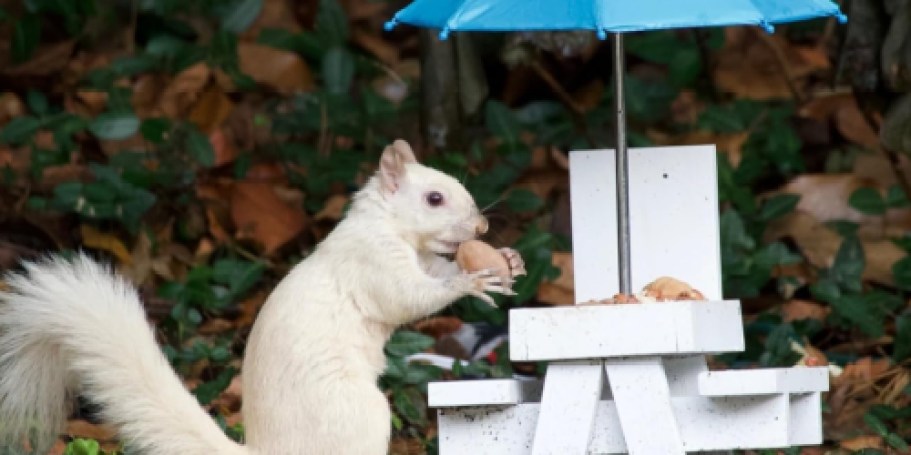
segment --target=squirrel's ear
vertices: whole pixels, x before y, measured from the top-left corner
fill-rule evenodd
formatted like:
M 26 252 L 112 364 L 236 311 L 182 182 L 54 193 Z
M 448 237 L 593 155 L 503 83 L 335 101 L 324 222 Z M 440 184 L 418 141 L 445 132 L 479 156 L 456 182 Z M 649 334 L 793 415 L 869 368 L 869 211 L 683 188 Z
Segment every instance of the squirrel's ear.
M 416 163 L 417 161 L 413 151 L 408 143 L 401 139 L 397 139 L 390 145 L 385 148 L 380 160 L 380 179 L 384 190 L 391 193 L 395 192 L 398 188 L 405 174 L 405 165 L 408 163 Z

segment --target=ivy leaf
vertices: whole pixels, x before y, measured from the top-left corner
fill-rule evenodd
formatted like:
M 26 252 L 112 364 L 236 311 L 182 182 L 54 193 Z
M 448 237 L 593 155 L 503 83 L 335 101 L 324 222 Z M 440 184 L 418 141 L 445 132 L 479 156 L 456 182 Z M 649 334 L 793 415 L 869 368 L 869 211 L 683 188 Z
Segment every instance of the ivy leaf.
M 402 357 L 421 352 L 432 346 L 436 342 L 433 338 L 417 332 L 405 330 L 400 330 L 395 332 L 387 343 L 385 349 L 388 355 Z
M 900 362 L 911 356 L 911 314 L 904 314 L 896 318 L 896 335 L 894 341 L 893 358 L 896 363 Z
M 323 43 L 324 46 L 329 47 L 343 44 L 347 41 L 349 32 L 347 15 L 341 6 L 338 0 L 320 0 L 319 9 L 316 19 L 315 30 Z
M 766 222 L 771 221 L 794 210 L 800 199 L 800 195 L 790 194 L 781 194 L 770 198 L 765 201 L 760 209 L 759 215 L 759 219 Z
M 201 165 L 208 167 L 214 165 L 215 159 L 215 152 L 208 138 L 200 132 L 194 129 L 190 129 L 186 138 L 186 145 L 188 154 L 197 162 Z
M 133 113 L 108 112 L 100 115 L 93 120 L 89 125 L 89 130 L 99 138 L 107 140 L 123 140 L 135 134 L 139 130 L 140 121 Z
M 506 203 L 510 209 L 516 212 L 532 212 L 539 209 L 544 205 L 544 201 L 534 193 L 525 189 L 517 189 L 510 192 L 506 200 Z
M 877 338 L 883 335 L 884 331 L 883 324 L 883 316 L 879 308 L 871 304 L 872 302 L 863 295 L 847 295 L 836 299 L 831 302 L 834 311 L 840 316 L 852 323 L 864 333 L 872 338 Z
M 886 205 L 891 208 L 896 208 L 905 207 L 909 205 L 909 200 L 903 189 L 897 184 L 890 187 L 887 192 L 886 199 Z
M 32 136 L 41 126 L 41 121 L 35 117 L 29 116 L 22 116 L 14 119 L 0 129 L 0 143 L 18 145 L 29 140 Z
M 417 389 L 411 387 L 407 388 L 393 390 L 393 403 L 398 413 L 408 421 L 414 425 L 423 426 L 426 420 L 426 406 L 423 397 Z
M 353 79 L 355 72 L 355 63 L 353 55 L 346 49 L 341 46 L 334 46 L 326 52 L 322 62 L 322 78 L 328 92 L 334 94 L 343 94 L 347 93 Z
M 861 289 L 861 278 L 865 265 L 865 259 L 863 247 L 858 237 L 853 235 L 845 238 L 836 254 L 833 265 L 831 269 L 832 274 L 841 285 L 848 289 L 859 292 Z
M 519 140 L 520 127 L 515 115 L 507 106 L 500 102 L 492 100 L 487 102 L 485 109 L 485 115 L 486 125 L 489 130 L 505 142 L 511 144 L 517 143 Z
M 221 12 L 221 25 L 224 30 L 239 34 L 247 29 L 259 15 L 263 6 L 263 0 L 240 0 L 231 4 Z
M 879 215 L 884 214 L 887 208 L 886 203 L 879 191 L 874 188 L 868 187 L 863 187 L 854 191 L 849 198 L 849 205 L 863 213 L 870 215 Z
M 18 63 L 22 63 L 29 60 L 40 42 L 41 34 L 41 23 L 39 17 L 34 14 L 27 14 L 19 19 L 16 23 L 14 27 L 11 43 L 11 49 L 13 62 Z
M 201 405 L 207 405 L 229 386 L 231 381 L 238 371 L 232 367 L 228 367 L 219 374 L 214 380 L 201 384 L 194 389 L 193 393 Z

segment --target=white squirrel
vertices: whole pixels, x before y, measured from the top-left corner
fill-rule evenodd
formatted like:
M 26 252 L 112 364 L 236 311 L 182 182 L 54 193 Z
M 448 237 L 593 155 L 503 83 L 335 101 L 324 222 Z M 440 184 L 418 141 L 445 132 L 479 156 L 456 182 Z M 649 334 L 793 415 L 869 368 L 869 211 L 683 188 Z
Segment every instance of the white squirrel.
M 26 273 L 7 276 L 7 290 L 0 293 L 0 448 L 18 446 L 30 434 L 41 450 L 49 448 L 65 424 L 68 399 L 77 391 L 101 406 L 103 419 L 112 424 L 131 449 L 146 454 L 366 455 L 387 453 L 391 427 L 389 403 L 376 384 L 386 365 L 383 347 L 395 328 L 431 314 L 469 294 L 493 303 L 486 291 L 511 295 L 512 278 L 500 278 L 488 269 L 468 274 L 447 258 L 461 243 L 487 231 L 488 223 L 465 188 L 454 178 L 418 163 L 408 143 L 398 139 L 382 153 L 378 171 L 354 197 L 347 215 L 307 258 L 295 266 L 270 294 L 250 333 L 242 367 L 244 446 L 229 439 L 186 389 L 158 347 L 135 288 L 123 278 L 80 253 L 72 262 L 58 257 L 24 265 Z M 502 248 L 513 278 L 525 273 L 523 260 L 515 250 Z

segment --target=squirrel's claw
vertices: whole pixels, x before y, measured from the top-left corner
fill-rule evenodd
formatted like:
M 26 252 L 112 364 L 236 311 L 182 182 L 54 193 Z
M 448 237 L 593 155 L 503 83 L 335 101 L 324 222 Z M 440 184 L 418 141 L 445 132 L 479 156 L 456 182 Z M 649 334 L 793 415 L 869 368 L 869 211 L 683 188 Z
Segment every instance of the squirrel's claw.
M 500 248 L 498 251 L 503 255 L 509 265 L 510 271 L 512 277 L 527 275 L 525 268 L 524 261 L 519 253 L 515 250 L 511 248 Z

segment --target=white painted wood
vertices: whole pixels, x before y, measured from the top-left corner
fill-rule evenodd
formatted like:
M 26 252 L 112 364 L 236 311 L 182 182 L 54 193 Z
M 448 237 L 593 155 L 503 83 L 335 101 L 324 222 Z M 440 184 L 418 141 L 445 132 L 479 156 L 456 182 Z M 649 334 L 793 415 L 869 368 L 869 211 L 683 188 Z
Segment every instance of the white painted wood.
M 629 453 L 637 455 L 658 454 L 685 454 L 684 447 L 678 431 L 678 424 L 672 410 L 669 386 L 662 359 L 658 357 L 638 357 L 631 358 L 605 359 L 604 364 L 626 443 Z
M 714 450 L 776 448 L 798 445 L 789 439 L 788 422 L 788 400 L 786 395 L 768 395 L 757 397 L 742 396 L 723 398 L 693 397 L 672 397 L 672 408 L 680 427 L 680 435 L 687 452 Z M 530 454 L 540 408 L 539 403 L 524 403 L 509 407 L 499 406 L 441 409 L 439 415 L 439 439 L 441 455 L 462 455 L 467 454 L 488 455 L 525 455 Z M 597 405 L 595 424 L 588 453 L 595 454 L 628 453 L 618 417 L 616 405 L 613 401 L 600 400 Z M 668 452 L 652 452 L 663 455 Z
M 515 361 L 597 358 L 616 356 L 731 352 L 744 350 L 744 341 L 739 301 L 715 301 L 711 302 L 672 302 L 626 305 L 582 305 L 547 308 L 523 308 L 510 310 L 510 357 Z
M 700 355 L 684 356 L 664 357 L 663 360 L 671 396 L 695 396 L 699 395 L 698 378 L 701 373 L 709 371 L 704 356 Z
M 570 201 L 571 207 L 574 274 L 574 290 L 576 302 L 582 302 L 593 299 L 600 300 L 611 296 L 619 291 L 619 282 L 617 232 L 615 174 L 614 152 L 605 150 L 579 152 L 573 151 L 569 153 L 570 171 Z
M 764 394 L 821 392 L 829 390 L 829 373 L 827 367 L 795 367 L 791 368 L 771 368 L 744 370 L 730 370 L 707 372 L 700 374 L 698 378 L 699 388 L 699 393 L 706 396 L 759 395 Z
M 482 379 L 480 380 L 442 381 L 428 383 L 428 405 L 435 408 L 469 406 L 486 405 L 512 405 L 525 402 L 540 401 L 543 381 L 521 381 L 514 379 Z
M 716 151 L 713 145 L 636 148 L 629 149 L 632 286 L 637 291 L 659 276 L 671 276 L 689 283 L 711 300 L 722 300 L 719 219 L 717 201 Z M 570 151 L 570 192 L 572 212 L 574 276 L 575 299 L 579 302 L 608 298 L 618 292 L 616 199 L 614 150 Z
M 536 455 L 583 455 L 587 454 L 595 417 L 595 412 L 603 387 L 603 375 L 600 361 L 575 361 L 549 365 L 546 372 L 541 404 L 531 454 Z
M 794 394 L 790 395 L 790 411 L 788 415 L 789 423 L 789 444 L 793 446 L 818 445 L 823 443 L 823 429 L 821 409 L 822 405 L 820 392 L 812 392 L 814 393 Z

